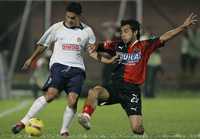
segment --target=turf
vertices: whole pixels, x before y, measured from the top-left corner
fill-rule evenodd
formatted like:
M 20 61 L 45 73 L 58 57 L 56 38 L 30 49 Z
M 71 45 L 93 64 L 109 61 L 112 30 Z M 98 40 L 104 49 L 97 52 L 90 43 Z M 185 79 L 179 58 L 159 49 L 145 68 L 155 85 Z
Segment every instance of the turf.
M 200 104 L 200 96 L 195 94 L 193 97 L 185 95 L 185 97 L 181 96 L 171 97 L 164 95 L 164 97 L 160 96 L 154 99 L 143 99 L 143 107 L 144 125 L 146 132 L 143 137 L 134 136 L 131 132 L 129 123 L 126 115 L 119 105 L 106 106 L 98 108 L 92 119 L 92 129 L 89 131 L 85 131 L 78 123 L 76 117 L 74 120 L 70 129 L 70 135 L 69 139 L 119 139 L 146 138 L 150 139 L 159 138 L 175 138 L 179 139 L 182 138 L 187 139 L 200 138 L 200 112 L 199 108 Z M 43 135 L 37 139 L 60 139 L 59 132 L 62 120 L 62 116 L 64 108 L 66 103 L 64 99 L 60 99 L 48 105 L 37 117 L 43 120 L 45 124 L 43 131 Z M 4 117 L 0 117 L 0 139 L 21 139 L 34 138 L 27 135 L 24 131 L 17 135 L 13 135 L 10 130 L 11 126 L 23 116 L 28 109 L 29 105 L 24 109 L 10 114 Z M 14 100 L 0 101 L 0 114 L 6 110 L 18 105 L 23 101 L 21 99 Z M 83 104 L 83 99 L 80 99 L 78 107 L 80 113 L 80 110 Z M 31 99 L 29 104 L 33 103 Z

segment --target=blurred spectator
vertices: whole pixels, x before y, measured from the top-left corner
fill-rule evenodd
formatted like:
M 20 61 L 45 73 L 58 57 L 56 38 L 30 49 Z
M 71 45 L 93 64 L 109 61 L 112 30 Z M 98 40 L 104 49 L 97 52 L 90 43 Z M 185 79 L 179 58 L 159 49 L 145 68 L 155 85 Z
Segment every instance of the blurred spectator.
M 161 59 L 160 52 L 161 51 L 157 50 L 150 56 L 147 66 L 147 74 L 144 86 L 144 97 L 152 98 L 155 97 L 155 91 L 157 83 L 156 84 L 157 78 L 156 80 L 157 75 L 159 72 L 163 73 L 163 70 L 161 64 L 162 66 L 162 61 Z M 151 38 L 155 38 L 155 35 L 147 33 L 144 34 L 146 35 L 141 36 L 141 40 L 143 40 Z
M 157 78 L 156 78 L 158 73 L 160 72 L 163 73 L 162 65 L 161 67 L 162 62 L 160 54 L 160 51 L 158 50 L 154 52 L 150 57 L 149 62 L 148 60 L 147 74 L 144 86 L 144 97 L 155 97 L 155 91 L 157 83 Z
M 103 29 L 102 34 L 103 32 L 103 37 L 105 41 L 103 43 L 99 43 L 97 52 L 98 50 L 102 55 L 102 52 L 104 56 L 110 57 L 115 55 L 112 47 L 113 46 L 115 45 L 113 44 L 119 41 L 120 41 L 120 28 L 118 27 L 117 26 L 114 22 L 104 22 L 102 25 Z M 114 65 L 110 64 L 107 64 L 103 66 L 102 73 L 102 85 L 106 86 L 106 87 L 110 86 L 111 82 L 111 74 L 112 76 L 111 72 L 113 71 Z M 107 46 L 111 46 L 109 48 L 105 47 Z M 109 44 L 109 45 L 107 44 L 108 42 Z
M 197 64 L 200 54 L 200 30 L 199 28 L 192 31 L 193 30 L 186 31 L 182 39 L 181 50 L 181 66 L 182 74 L 185 75 L 195 75 L 196 71 L 196 68 Z

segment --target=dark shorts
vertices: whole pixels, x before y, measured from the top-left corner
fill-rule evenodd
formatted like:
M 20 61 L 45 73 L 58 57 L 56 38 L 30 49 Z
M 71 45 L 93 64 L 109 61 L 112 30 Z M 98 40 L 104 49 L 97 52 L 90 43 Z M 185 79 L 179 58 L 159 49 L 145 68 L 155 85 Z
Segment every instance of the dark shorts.
M 43 87 L 42 91 L 47 91 L 49 87 L 53 87 L 58 89 L 59 91 L 60 92 L 64 90 L 66 93 L 73 92 L 78 93 L 76 94 L 80 95 L 83 83 L 84 83 L 85 77 L 85 71 L 81 69 L 76 67 L 72 67 L 56 63 L 52 65 L 50 70 L 50 74 L 48 79 Z
M 127 83 L 113 82 L 109 87 L 105 87 L 105 89 L 109 92 L 110 96 L 109 98 L 105 100 L 101 99 L 98 100 L 98 105 L 102 106 L 103 105 L 110 105 L 120 103 L 123 108 L 126 112 L 128 116 L 133 115 L 142 115 L 142 111 L 141 96 L 141 91 L 139 86 Z

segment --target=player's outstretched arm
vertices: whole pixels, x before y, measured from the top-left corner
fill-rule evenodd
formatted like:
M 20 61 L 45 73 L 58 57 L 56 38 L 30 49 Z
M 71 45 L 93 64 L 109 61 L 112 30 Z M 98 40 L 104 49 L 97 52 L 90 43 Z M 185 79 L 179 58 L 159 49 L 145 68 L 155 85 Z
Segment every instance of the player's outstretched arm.
M 96 51 L 97 46 L 95 45 L 90 45 L 88 48 L 88 50 L 89 56 L 98 61 L 105 64 L 111 64 L 115 62 L 118 58 L 118 56 L 117 55 L 110 58 L 107 58 L 100 54 Z
M 29 69 L 33 61 L 45 51 L 46 47 L 39 45 L 38 45 L 36 49 L 31 56 L 31 57 L 26 60 L 22 68 L 22 70 L 24 70 Z
M 197 15 L 192 13 L 186 18 L 186 19 L 183 24 L 176 28 L 167 32 L 160 36 L 160 40 L 163 44 L 163 42 L 167 42 L 169 40 L 173 38 L 177 35 L 185 30 L 189 27 L 194 24 L 198 21 L 197 19 Z

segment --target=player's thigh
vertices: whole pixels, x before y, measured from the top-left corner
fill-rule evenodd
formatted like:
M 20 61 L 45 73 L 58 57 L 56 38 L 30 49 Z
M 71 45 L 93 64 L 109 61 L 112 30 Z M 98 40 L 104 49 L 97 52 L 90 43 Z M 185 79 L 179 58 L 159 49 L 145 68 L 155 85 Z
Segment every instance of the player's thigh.
M 70 73 L 72 77 L 68 80 L 66 82 L 66 86 L 64 87 L 64 91 L 65 91 L 67 95 L 68 105 L 72 107 L 76 107 L 78 100 L 79 97 L 82 90 L 82 87 L 85 79 L 85 75 L 84 71 L 83 71 L 80 69 L 74 68 L 73 70 L 72 68 L 72 73 Z M 66 73 L 65 75 L 67 75 Z
M 50 102 L 59 96 L 59 90 L 58 89 L 53 87 L 49 87 L 47 91 L 44 93 L 44 97 L 46 98 L 47 102 Z
M 105 87 L 107 88 L 102 87 L 101 89 L 102 91 L 100 95 L 99 96 L 98 101 L 98 105 L 101 106 L 106 105 L 110 105 L 120 103 L 120 100 L 118 95 L 118 91 L 111 85 L 110 87 Z
M 60 93 L 63 89 L 63 85 L 65 84 L 64 79 L 61 72 L 63 69 L 62 65 L 55 63 L 57 64 L 53 64 L 50 70 L 50 74 L 47 80 L 42 88 L 43 91 L 46 92 L 53 92 L 53 89 L 48 90 L 50 89 L 48 88 L 56 88 Z
M 110 94 L 107 89 L 99 85 L 98 85 L 94 87 L 93 90 L 96 94 L 98 99 L 108 99 L 110 96 Z
M 142 104 L 141 95 L 141 91 L 139 87 L 134 85 L 133 85 L 128 84 L 124 85 L 123 89 L 120 90 L 120 96 L 119 94 L 120 99 L 120 103 L 123 108 L 127 114 L 128 116 L 133 115 L 142 115 Z
M 65 81 L 66 83 L 64 87 L 64 91 L 68 94 L 71 93 L 74 95 L 71 95 L 73 99 L 75 96 L 79 96 L 82 90 L 82 87 L 84 83 L 85 77 L 85 72 L 82 70 L 78 68 L 72 68 L 69 72 L 65 73 L 64 77 L 65 76 L 71 77 L 68 80 L 68 77 Z M 73 94 L 74 93 L 76 94 Z

